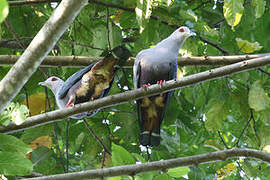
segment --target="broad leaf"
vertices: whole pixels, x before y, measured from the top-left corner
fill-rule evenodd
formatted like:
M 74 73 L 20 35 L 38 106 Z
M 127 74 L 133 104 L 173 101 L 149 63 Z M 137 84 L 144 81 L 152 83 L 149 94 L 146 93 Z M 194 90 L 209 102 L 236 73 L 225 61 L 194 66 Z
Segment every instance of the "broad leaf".
M 224 16 L 228 24 L 233 27 L 238 25 L 241 20 L 241 18 L 243 14 L 244 9 L 243 4 L 244 1 L 242 0 L 224 0 L 223 10 Z
M 0 150 L 0 174 L 8 175 L 13 176 L 18 175 L 16 176 L 21 176 L 30 174 L 32 172 L 33 168 L 31 161 L 26 158 L 26 157 L 19 154 L 17 154 L 13 152 L 1 152 Z
M 21 105 L 18 103 L 12 103 L 14 102 L 10 103 L 8 107 L 0 114 L 0 122 L 4 125 L 9 125 L 7 124 L 11 121 L 17 125 L 21 124 L 22 123 L 27 119 L 25 118 L 29 115 L 29 111 L 28 109 L 25 105 Z
M 132 156 L 127 150 L 120 146 L 113 143 L 112 144 L 112 161 L 114 166 L 124 165 L 131 164 L 135 164 L 135 160 Z
M 256 81 L 251 87 L 249 93 L 249 98 L 248 100 L 250 108 L 254 109 L 256 111 L 260 111 L 265 110 L 268 106 L 269 108 L 270 103 L 270 99 L 269 97 L 264 90 L 260 82 L 261 81 Z
M 0 0 L 0 23 L 7 17 L 9 10 L 8 4 L 6 0 Z
M 4 152 L 7 151 L 7 152 L 11 152 L 15 154 L 18 153 L 22 155 L 22 156 L 26 154 L 27 153 L 31 152 L 31 148 L 20 140 L 13 136 L 0 133 L 0 150 Z
M 251 5 L 255 7 L 255 16 L 256 18 L 260 18 L 264 13 L 266 4 L 265 0 L 252 0 L 252 1 Z
M 261 116 L 261 118 L 265 123 L 270 124 L 270 110 L 269 109 L 265 109 L 267 110 L 264 110 L 260 112 Z
M 190 168 L 188 167 L 180 167 L 178 168 L 173 168 L 168 170 L 168 174 L 173 177 L 178 178 L 183 176 L 187 174 L 190 170 Z
M 221 128 L 222 121 L 226 119 L 228 112 L 227 105 L 225 100 L 211 100 L 208 105 L 210 108 L 206 113 L 206 120 L 205 125 L 207 130 L 209 131 L 213 131 L 217 130 Z
M 245 53 L 254 53 L 252 52 L 257 51 L 261 49 L 262 47 L 263 46 L 259 46 L 261 45 L 257 42 L 252 43 L 246 40 L 242 40 L 241 38 L 236 38 L 236 41 L 238 46 L 240 50 L 241 51 Z
M 156 176 L 155 175 L 154 180 L 173 180 L 173 178 L 172 178 L 167 174 L 161 174 Z

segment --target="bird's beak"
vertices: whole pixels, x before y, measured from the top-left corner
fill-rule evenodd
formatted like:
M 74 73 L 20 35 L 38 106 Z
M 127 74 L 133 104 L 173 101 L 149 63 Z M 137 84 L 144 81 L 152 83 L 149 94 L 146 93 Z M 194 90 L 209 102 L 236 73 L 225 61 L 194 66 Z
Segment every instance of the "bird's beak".
M 39 82 L 38 85 L 45 86 L 48 84 L 45 82 Z
M 196 33 L 194 32 L 190 32 L 190 36 L 196 36 Z

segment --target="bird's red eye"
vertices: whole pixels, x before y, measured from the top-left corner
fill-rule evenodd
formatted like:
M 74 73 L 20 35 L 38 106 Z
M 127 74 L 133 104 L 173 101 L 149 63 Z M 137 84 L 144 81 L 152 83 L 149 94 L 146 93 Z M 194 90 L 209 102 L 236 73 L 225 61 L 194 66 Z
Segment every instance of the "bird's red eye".
M 179 31 L 180 32 L 182 33 L 185 32 L 184 28 L 180 28 Z
M 58 79 L 54 77 L 53 77 L 51 81 L 57 81 Z

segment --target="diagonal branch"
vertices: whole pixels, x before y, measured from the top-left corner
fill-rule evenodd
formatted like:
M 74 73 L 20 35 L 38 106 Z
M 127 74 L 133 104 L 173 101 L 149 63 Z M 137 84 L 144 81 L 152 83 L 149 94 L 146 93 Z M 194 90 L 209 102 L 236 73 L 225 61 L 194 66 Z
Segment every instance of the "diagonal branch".
M 228 51 L 220 47 L 216 44 L 200 36 L 200 38 L 199 36 L 200 40 L 208 44 L 209 44 L 217 49 L 223 53 L 223 55 L 225 55 L 229 54 Z
M 93 170 L 89 170 L 64 174 L 52 175 L 34 178 L 28 178 L 34 180 L 68 180 L 85 179 L 89 179 L 109 177 L 125 175 L 134 175 L 145 172 L 161 170 L 178 167 L 189 166 L 196 166 L 200 164 L 213 162 L 218 161 L 223 161 L 227 159 L 238 157 L 242 157 L 255 158 L 270 163 L 270 155 L 261 151 L 256 150 L 252 149 L 240 148 L 232 148 L 234 149 L 225 150 L 214 152 L 206 153 L 198 155 L 191 156 L 172 159 L 160 161 L 151 162 L 147 163 L 130 165 L 120 166 L 108 168 Z
M 107 153 L 111 156 L 112 155 L 110 151 L 105 145 L 102 140 L 98 137 L 94 131 L 90 126 L 86 120 L 84 118 L 83 121 L 85 125 L 91 134 L 96 140 L 104 150 L 104 154 Z
M 264 53 L 262 54 L 241 55 L 225 56 L 204 56 L 182 57 L 178 57 L 178 65 L 181 66 L 189 66 L 193 65 L 200 66 L 208 66 L 227 65 L 239 62 L 246 60 L 252 59 L 265 56 L 270 55 L 270 53 Z M 61 66 L 72 67 L 83 67 L 88 65 L 95 61 L 96 61 L 103 57 L 97 57 L 77 56 L 47 56 L 41 64 L 42 67 L 51 67 L 53 66 L 57 67 Z M 21 57 L 17 55 L 0 55 L 0 65 L 5 65 L 9 66 L 14 64 Z M 136 58 L 130 58 L 127 62 L 125 67 L 129 67 L 133 66 L 134 60 Z
M 43 60 L 54 46 L 57 41 L 73 21 L 78 14 L 82 8 L 87 2 L 87 0 L 63 0 L 55 10 L 54 12 L 38 33 L 24 52 L 20 58 L 3 79 L 0 83 L 0 113 L 18 93 L 23 86 L 31 76 L 37 69 Z
M 151 86 L 146 90 L 142 88 L 113 95 L 102 98 L 97 100 L 76 105 L 74 107 L 57 110 L 42 114 L 30 117 L 23 123 L 19 125 L 11 124 L 6 127 L 0 127 L 0 132 L 9 133 L 16 131 L 41 125 L 54 122 L 78 113 L 112 106 L 125 103 L 148 96 L 158 94 L 169 91 L 174 89 L 187 87 L 199 83 L 206 81 L 212 80 L 233 74 L 238 73 L 270 64 L 270 56 L 265 56 L 245 61 L 214 69 L 192 75 L 190 75 L 180 79 L 168 81 L 161 86 L 156 84 Z

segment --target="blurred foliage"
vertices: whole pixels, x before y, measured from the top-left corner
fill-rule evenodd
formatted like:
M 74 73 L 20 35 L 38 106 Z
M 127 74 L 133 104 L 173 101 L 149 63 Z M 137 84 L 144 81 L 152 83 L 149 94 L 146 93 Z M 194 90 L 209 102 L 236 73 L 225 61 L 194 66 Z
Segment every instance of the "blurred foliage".
M 107 49 L 124 43 L 132 52 L 134 57 L 142 49 L 151 47 L 166 37 L 178 27 L 184 25 L 190 27 L 198 36 L 190 38 L 180 51 L 180 55 L 204 56 L 223 55 L 221 51 L 209 44 L 202 41 L 199 37 L 206 39 L 227 51 L 229 55 L 248 53 L 263 53 L 270 52 L 270 2 L 266 0 L 171 0 L 106 0 L 105 3 L 117 5 L 113 7 L 91 3 L 86 6 L 57 43 L 50 55 L 64 56 L 68 55 L 99 56 Z M 150 148 L 151 156 L 151 161 L 155 161 L 204 153 L 235 147 L 243 147 L 269 151 L 270 139 L 270 113 L 269 100 L 270 84 L 269 75 L 257 70 L 253 70 L 221 79 L 202 83 L 175 91 L 162 126 L 161 134 L 162 140 L 160 147 Z M 69 172 L 107 167 L 148 161 L 146 149 L 139 146 L 138 139 L 139 132 L 134 101 L 128 103 L 106 108 L 87 120 L 95 132 L 112 152 L 112 156 L 104 155 L 102 147 L 91 135 L 81 120 L 70 120 L 69 137 Z M 44 174 L 64 173 L 66 165 L 66 156 L 62 155 L 66 152 L 66 121 L 60 121 L 56 123 L 44 125 L 12 134 L 13 139 L 6 138 L 1 138 L 0 147 L 0 162 L 9 161 L 9 165 L 4 166 L 0 163 L 0 173 L 8 176 L 29 174 L 32 170 Z M 270 166 L 260 161 L 242 158 L 236 159 L 187 167 L 171 169 L 167 172 L 149 172 L 136 175 L 134 179 L 258 179 L 269 179 Z M 16 97 L 12 106 L 21 117 L 28 113 L 17 103 L 22 103 L 30 108 L 31 115 L 56 109 L 55 101 L 51 91 L 45 91 L 43 87 L 38 86 L 38 82 L 43 81 L 47 78 L 44 74 L 55 75 L 65 79 L 79 69 L 60 67 L 56 68 L 40 68 L 25 85 L 23 90 Z M 22 43 L 27 45 L 50 16 L 57 4 L 53 3 L 42 3 L 34 5 L 9 6 L 9 13 L 6 19 L 13 28 Z M 117 73 L 110 94 L 116 94 L 133 88 L 132 69 L 124 69 Z M 3 22 L 0 26 L 0 39 L 16 44 L 13 33 Z M 191 67 L 180 67 L 179 75 L 189 75 L 208 70 L 213 67 L 189 66 Z M 0 49 L 0 55 L 19 55 L 24 52 L 19 45 L 10 47 L 2 45 Z M 6 125 L 10 120 L 12 112 L 10 107 L 0 118 L 2 125 Z M 8 73 L 9 67 L 0 66 L 0 80 Z M 6 13 L 2 9 L 5 0 L 0 0 L 0 22 Z M 18 145 L 11 151 L 3 146 L 7 142 Z M 32 148 L 31 154 L 26 155 L 31 162 L 24 157 L 28 151 L 25 144 Z M 129 176 L 107 178 L 110 179 L 133 179 Z M 270 71 L 269 67 L 263 67 L 263 71 Z M 124 10 L 116 7 L 124 7 L 130 10 Z

